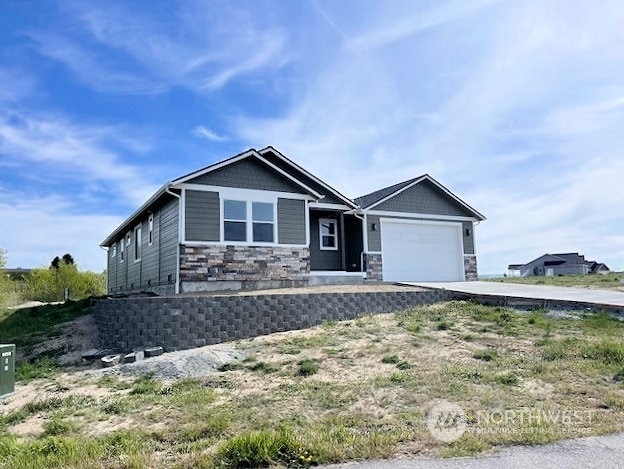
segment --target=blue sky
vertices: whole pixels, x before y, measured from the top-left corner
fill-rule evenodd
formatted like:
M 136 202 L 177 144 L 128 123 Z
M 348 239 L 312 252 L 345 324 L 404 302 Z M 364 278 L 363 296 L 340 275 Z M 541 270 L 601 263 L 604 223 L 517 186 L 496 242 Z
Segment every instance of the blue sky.
M 577 251 L 624 271 L 624 3 L 620 1 L 414 1 L 253 1 L 116 2 L 2 1 L 0 7 L 0 247 L 8 251 L 9 265 L 27 267 L 46 264 L 56 255 L 71 252 L 82 267 L 97 270 L 105 268 L 105 255 L 97 244 L 163 182 L 246 149 L 271 144 L 352 198 L 427 172 L 488 217 L 476 230 L 480 273 L 503 273 L 508 263 L 527 261 L 545 252 Z

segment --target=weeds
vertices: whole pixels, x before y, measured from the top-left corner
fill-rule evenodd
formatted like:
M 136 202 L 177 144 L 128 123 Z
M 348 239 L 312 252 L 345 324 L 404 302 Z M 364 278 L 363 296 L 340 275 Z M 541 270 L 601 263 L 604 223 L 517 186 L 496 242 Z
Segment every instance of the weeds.
M 313 375 L 317 373 L 319 369 L 318 363 L 310 359 L 306 359 L 299 362 L 299 367 L 297 375 L 301 376 L 309 376 Z

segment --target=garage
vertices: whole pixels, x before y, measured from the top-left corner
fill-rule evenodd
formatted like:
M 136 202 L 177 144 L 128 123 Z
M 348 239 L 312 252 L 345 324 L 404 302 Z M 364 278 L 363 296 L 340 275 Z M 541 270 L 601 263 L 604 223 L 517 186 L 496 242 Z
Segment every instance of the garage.
M 381 219 L 382 268 L 384 281 L 464 281 L 462 230 L 460 223 L 385 219 Z

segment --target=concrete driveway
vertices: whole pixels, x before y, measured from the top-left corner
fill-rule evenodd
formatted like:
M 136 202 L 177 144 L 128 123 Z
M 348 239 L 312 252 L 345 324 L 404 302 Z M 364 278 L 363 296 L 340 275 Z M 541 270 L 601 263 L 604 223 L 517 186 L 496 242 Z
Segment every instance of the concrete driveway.
M 420 458 L 405 460 L 370 461 L 335 465 L 324 467 L 335 469 L 423 469 L 430 468 L 453 469 L 509 469 L 532 468 L 548 469 L 577 468 L 581 469 L 596 468 L 619 468 L 624 467 L 624 435 L 616 435 L 576 439 L 543 446 L 522 446 L 506 448 L 499 452 L 491 455 L 462 458 L 439 459 L 435 458 Z
M 510 283 L 474 281 L 476 282 L 403 282 L 410 285 L 427 288 L 444 289 L 464 293 L 478 295 L 490 295 L 513 298 L 582 302 L 613 306 L 624 306 L 624 292 L 613 290 L 607 290 L 561 287 L 537 285 L 514 284 Z

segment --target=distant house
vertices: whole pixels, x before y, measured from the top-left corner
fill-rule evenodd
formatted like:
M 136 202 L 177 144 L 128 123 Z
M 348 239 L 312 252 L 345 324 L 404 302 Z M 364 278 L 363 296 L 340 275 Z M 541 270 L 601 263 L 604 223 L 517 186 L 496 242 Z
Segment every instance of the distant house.
M 474 225 L 486 218 L 428 175 L 423 175 L 351 200 L 273 148 L 268 147 L 261 150 L 250 150 L 168 182 L 106 238 L 101 245 L 108 250 L 108 289 L 111 294 L 150 290 L 162 294 L 230 289 L 280 287 L 325 283 L 361 283 L 365 281 L 457 281 L 478 279 L 474 240 Z
M 27 269 L 19 267 L 17 268 L 10 268 L 2 269 L 1 272 L 7 275 L 12 279 L 15 280 L 23 280 L 27 275 L 31 273 L 32 269 Z
M 559 253 L 557 254 L 545 254 L 525 264 L 511 264 L 508 266 L 509 276 L 518 276 L 522 277 L 531 276 L 579 275 L 594 274 L 599 273 L 604 274 L 611 271 L 606 264 L 585 260 L 585 256 L 578 253 Z

